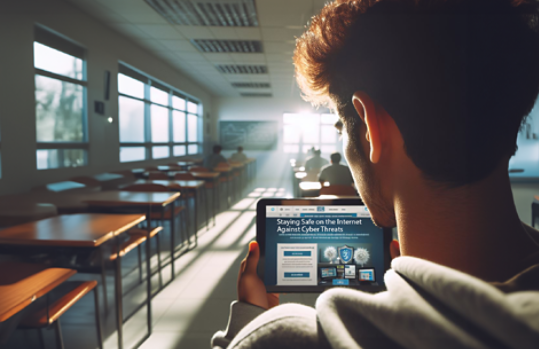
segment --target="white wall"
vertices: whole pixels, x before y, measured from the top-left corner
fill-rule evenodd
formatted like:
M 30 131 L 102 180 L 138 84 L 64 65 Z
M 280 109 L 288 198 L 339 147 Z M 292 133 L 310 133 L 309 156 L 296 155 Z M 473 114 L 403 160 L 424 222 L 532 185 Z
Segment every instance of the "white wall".
M 219 140 L 219 136 L 218 120 L 249 120 L 272 121 L 278 122 L 279 130 L 282 130 L 282 117 L 284 113 L 316 112 L 309 103 L 305 102 L 299 96 L 295 98 L 282 99 L 276 98 L 255 98 L 251 97 L 229 98 L 220 98 L 216 99 L 214 105 L 218 115 L 217 119 L 213 120 L 214 123 L 211 128 L 216 131 L 212 135 L 212 139 Z M 245 150 L 246 155 L 250 157 L 256 157 L 258 166 L 258 175 L 259 179 L 267 181 L 277 181 L 276 186 L 284 173 L 288 174 L 289 163 L 287 154 L 284 154 L 282 150 L 282 132 L 279 132 L 279 139 L 276 151 L 253 151 Z M 234 151 L 223 151 L 223 154 L 227 157 Z
M 159 59 L 135 44 L 125 37 L 89 16 L 69 3 L 59 0 L 1 0 L 0 5 L 0 43 L 2 50 L 0 57 L 0 120 L 2 175 L 0 182 L 0 194 L 4 194 L 26 191 L 37 185 L 63 180 L 74 176 L 95 174 L 100 172 L 142 166 L 152 163 L 165 163 L 171 161 L 166 159 L 159 161 L 119 164 L 119 150 L 117 82 L 118 60 L 123 61 L 166 83 L 202 100 L 205 114 L 213 114 L 212 96 L 205 90 Z M 84 167 L 38 171 L 36 167 L 36 150 L 33 48 L 34 23 L 39 23 L 76 41 L 87 50 L 87 87 L 89 145 L 89 165 Z M 105 117 L 93 113 L 93 104 L 95 100 L 104 101 L 104 83 L 103 78 L 105 70 L 111 71 L 110 100 L 105 103 Z M 105 119 L 109 116 L 114 116 L 114 123 L 110 124 Z

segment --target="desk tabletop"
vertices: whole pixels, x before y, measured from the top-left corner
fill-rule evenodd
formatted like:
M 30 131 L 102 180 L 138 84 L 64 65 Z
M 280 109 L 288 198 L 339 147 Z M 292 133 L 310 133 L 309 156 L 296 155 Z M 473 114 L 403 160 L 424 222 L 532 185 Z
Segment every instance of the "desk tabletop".
M 102 192 L 84 195 L 81 200 L 91 206 L 111 207 L 118 206 L 165 206 L 176 200 L 180 195 L 180 193 L 166 192 L 140 192 L 118 191 L 106 191 Z
M 196 189 L 200 187 L 204 186 L 205 182 L 201 180 L 138 180 L 133 184 L 157 184 L 165 186 L 171 189 L 183 189 L 181 188 L 190 189 Z
M 181 170 L 180 166 L 175 166 L 163 165 L 159 165 L 161 166 L 157 166 L 158 171 L 167 172 L 172 171 L 176 171 Z
M 219 177 L 220 173 L 216 172 L 190 172 L 195 178 L 204 179 L 213 179 Z
M 18 200 L 16 197 L 12 197 L 13 200 L 8 200 L 6 199 L 0 200 L 0 217 L 11 217 L 15 216 L 20 217 L 35 217 L 38 219 L 53 216 L 57 214 L 57 209 L 55 205 L 48 203 L 38 203 L 31 201 L 22 200 Z
M 94 175 L 93 178 L 100 182 L 104 182 L 109 181 L 116 180 L 124 178 L 124 176 L 120 174 L 114 173 L 100 173 L 102 174 Z
M 177 165 L 182 166 L 187 166 L 196 164 L 198 162 L 193 161 L 189 161 L 190 160 L 186 161 L 182 161 L 176 162 Z
M 23 245 L 52 246 L 81 247 L 97 247 L 112 238 L 126 231 L 146 219 L 144 214 L 74 214 L 72 215 L 62 215 L 19 225 L 0 230 L 0 244 Z
M 71 269 L 57 268 L 48 268 L 41 265 L 10 262 L 0 264 L 0 322 L 3 322 L 29 305 L 38 298 L 41 297 L 74 275 L 76 271 Z

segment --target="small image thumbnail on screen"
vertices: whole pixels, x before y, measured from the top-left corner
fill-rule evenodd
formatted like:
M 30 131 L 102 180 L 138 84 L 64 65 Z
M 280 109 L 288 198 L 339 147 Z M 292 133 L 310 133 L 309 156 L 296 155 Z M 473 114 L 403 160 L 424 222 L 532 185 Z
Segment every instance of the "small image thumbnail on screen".
M 372 263 L 372 244 L 366 243 L 354 243 L 342 244 L 320 243 L 318 246 L 318 264 L 319 274 L 318 285 L 336 285 L 351 286 L 368 285 L 376 282 L 374 274 L 374 266 Z M 364 270 L 363 274 L 359 273 Z
M 374 268 L 360 268 L 358 273 L 360 282 L 375 282 L 376 280 L 375 276 L 375 272 Z

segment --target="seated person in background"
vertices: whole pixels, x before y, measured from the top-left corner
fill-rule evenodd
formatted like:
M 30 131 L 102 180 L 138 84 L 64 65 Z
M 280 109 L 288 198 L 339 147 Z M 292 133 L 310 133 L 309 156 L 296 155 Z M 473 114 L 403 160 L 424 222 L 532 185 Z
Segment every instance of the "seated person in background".
M 213 335 L 213 348 L 243 349 L 250 348 L 383 349 L 539 348 L 539 232 L 523 223 L 516 209 L 508 171 L 509 160 L 516 153 L 518 129 L 534 107 L 539 91 L 539 5 L 536 1 L 486 0 L 338 0 L 325 5 L 320 14 L 312 18 L 309 29 L 296 41 L 295 62 L 297 81 L 306 99 L 317 105 L 324 104 L 337 111 L 341 122 L 344 153 L 361 196 L 377 226 L 398 229 L 399 242 L 390 243 L 392 262 L 384 277 L 387 291 L 374 295 L 350 289 L 334 288 L 320 294 L 314 308 L 296 304 L 279 304 L 278 295 L 268 294 L 256 271 L 260 253 L 258 244 L 251 241 L 248 254 L 241 264 L 237 283 L 238 301 L 233 303 L 227 329 Z
M 213 154 L 209 155 L 204 161 L 204 167 L 205 167 L 211 170 L 212 169 L 218 166 L 219 163 L 228 163 L 227 159 L 222 155 L 221 156 L 222 147 L 219 145 L 214 145 L 213 148 Z
M 337 152 L 330 154 L 331 164 L 322 168 L 318 178 L 321 183 L 328 182 L 332 185 L 346 185 L 351 186 L 354 182 L 350 169 L 346 166 L 340 164 L 341 158 L 341 154 Z
M 243 152 L 243 148 L 244 147 L 240 146 L 237 148 L 237 152 L 233 154 L 232 155 L 230 159 L 231 161 L 240 162 L 244 163 L 243 162 L 247 161 L 247 157 Z
M 313 151 L 313 156 L 306 161 L 305 166 L 305 171 L 308 172 L 319 172 L 321 168 L 329 163 L 328 160 L 321 157 L 321 151 L 322 150 L 318 149 Z

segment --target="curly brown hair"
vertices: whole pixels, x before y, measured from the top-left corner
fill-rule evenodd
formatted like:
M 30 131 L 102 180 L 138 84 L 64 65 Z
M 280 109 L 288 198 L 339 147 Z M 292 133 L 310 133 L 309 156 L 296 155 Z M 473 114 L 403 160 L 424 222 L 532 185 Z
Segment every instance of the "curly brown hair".
M 407 154 L 428 179 L 458 186 L 485 178 L 499 163 L 501 159 L 513 155 L 516 150 L 516 139 L 522 120 L 530 113 L 539 92 L 539 63 L 538 6 L 536 1 L 486 0 L 337 0 L 326 5 L 318 16 L 313 17 L 308 30 L 297 40 L 294 58 L 296 78 L 305 99 L 316 105 L 328 105 L 337 110 L 344 121 L 358 122 L 351 102 L 353 93 L 362 90 L 369 94 L 373 100 L 384 107 L 395 121 L 403 137 Z

